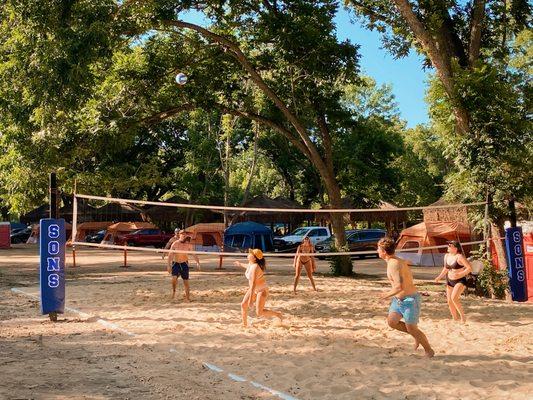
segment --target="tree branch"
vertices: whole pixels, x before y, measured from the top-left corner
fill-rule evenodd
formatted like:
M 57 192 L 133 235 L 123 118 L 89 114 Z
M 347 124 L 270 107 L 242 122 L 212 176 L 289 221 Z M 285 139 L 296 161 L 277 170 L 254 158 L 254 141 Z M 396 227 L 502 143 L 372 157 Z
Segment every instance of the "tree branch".
M 239 47 L 239 46 L 227 38 L 202 27 L 188 22 L 177 20 L 163 20 L 162 24 L 174 26 L 178 28 L 184 28 L 193 30 L 226 48 L 249 74 L 252 80 L 278 108 L 295 129 L 298 133 L 304 145 L 307 150 L 304 154 L 310 158 L 321 174 L 326 180 L 331 177 L 332 172 L 328 171 L 316 147 L 312 141 L 305 127 L 293 113 L 288 108 L 272 89 L 266 83 Z M 302 149 L 301 145 L 297 148 Z
M 426 29 L 424 25 L 415 14 L 409 0 L 393 0 L 402 16 L 406 21 L 419 43 L 431 61 L 436 70 L 442 84 L 448 96 L 455 105 L 455 113 L 457 128 L 464 133 L 468 132 L 469 128 L 469 119 L 467 111 L 460 104 L 456 98 L 455 88 L 450 54 L 446 54 L 448 49 L 442 49 Z
M 303 153 L 307 157 L 311 157 L 309 150 L 307 148 L 291 131 L 271 120 L 258 114 L 246 111 L 234 109 L 217 103 L 212 106 L 224 113 L 239 117 L 243 117 L 257 122 L 267 127 L 276 131 L 288 139 L 290 143 Z M 155 114 L 149 117 L 143 119 L 139 122 L 149 125 L 156 124 L 166 119 L 174 116 L 182 112 L 195 110 L 200 108 L 208 111 L 207 107 L 202 107 L 192 104 L 184 104 Z
M 482 26 L 485 15 L 485 10 L 486 0 L 474 0 L 470 30 L 470 37 L 468 59 L 469 66 L 472 67 L 474 63 L 479 57 L 481 45 L 481 40 Z
M 144 124 L 151 125 L 156 124 L 164 120 L 182 112 L 187 111 L 192 111 L 198 108 L 193 104 L 188 103 L 170 109 L 165 111 L 160 112 L 143 119 L 139 122 Z

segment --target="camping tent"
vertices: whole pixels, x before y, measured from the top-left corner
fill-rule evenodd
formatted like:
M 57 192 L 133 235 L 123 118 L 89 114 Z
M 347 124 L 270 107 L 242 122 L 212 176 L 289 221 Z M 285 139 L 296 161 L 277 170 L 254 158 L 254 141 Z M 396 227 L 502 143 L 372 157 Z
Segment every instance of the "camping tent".
M 246 251 L 250 248 L 258 248 L 264 251 L 273 251 L 273 234 L 271 229 L 261 224 L 254 222 L 242 222 L 230 226 L 224 233 L 224 251 L 235 252 Z
M 443 245 L 450 240 L 456 240 L 460 242 L 467 242 L 471 241 L 472 235 L 469 225 L 457 222 L 423 222 L 403 230 L 401 233 L 397 243 L 397 255 L 401 258 L 408 260 L 414 265 L 429 266 L 442 266 L 446 248 L 423 250 L 415 250 L 424 247 L 429 247 Z M 470 246 L 462 246 L 466 256 L 469 256 Z
M 200 223 L 186 228 L 187 237 L 190 237 L 190 243 L 195 245 L 195 249 L 198 251 L 219 251 L 223 244 L 223 236 L 225 227 L 223 223 Z
M 112 225 L 112 222 L 83 222 L 85 223 L 78 224 L 76 228 L 76 235 L 75 242 L 84 242 L 87 235 L 93 235 L 99 231 L 107 229 L 108 226 Z M 72 237 L 71 237 L 69 241 L 72 241 Z
M 31 234 L 26 243 L 30 244 L 34 244 L 39 242 L 40 226 L 39 222 L 34 224 L 32 224 L 32 230 Z M 70 237 L 72 232 L 72 226 L 70 223 L 66 222 L 65 223 L 66 237 Z
M 122 235 L 127 234 L 140 229 L 158 229 L 158 227 L 151 223 L 147 222 L 119 222 L 114 224 L 107 227 L 107 231 L 101 244 L 115 244 L 117 238 Z

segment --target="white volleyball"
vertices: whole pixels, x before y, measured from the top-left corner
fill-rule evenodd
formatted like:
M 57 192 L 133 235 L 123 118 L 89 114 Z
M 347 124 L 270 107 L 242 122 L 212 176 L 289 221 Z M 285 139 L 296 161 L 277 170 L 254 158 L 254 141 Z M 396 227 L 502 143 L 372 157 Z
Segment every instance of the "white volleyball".
M 183 73 L 178 73 L 175 79 L 177 84 L 182 85 L 186 84 L 187 80 L 187 76 Z

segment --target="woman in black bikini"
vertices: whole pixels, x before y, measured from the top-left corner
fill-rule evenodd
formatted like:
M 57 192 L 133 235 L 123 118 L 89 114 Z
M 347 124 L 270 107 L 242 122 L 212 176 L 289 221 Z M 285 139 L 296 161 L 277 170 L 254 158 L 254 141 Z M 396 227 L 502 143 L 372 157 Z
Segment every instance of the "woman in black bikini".
M 293 288 L 293 292 L 296 293 L 296 290 L 302 269 L 304 266 L 309 279 L 313 288 L 313 290 L 317 291 L 313 277 L 313 273 L 315 269 L 315 262 L 314 257 L 308 256 L 300 255 L 300 253 L 308 254 L 316 252 L 313 245 L 308 237 L 305 237 L 302 242 L 297 249 L 296 254 L 293 265 L 295 269 L 295 275 Z
M 444 258 L 444 266 L 440 274 L 435 278 L 435 282 L 439 282 L 446 275 L 446 292 L 448 305 L 452 316 L 455 321 L 460 319 L 463 324 L 466 320 L 463 308 L 460 301 L 460 297 L 466 287 L 466 276 L 472 272 L 472 267 L 463 254 L 460 243 L 456 241 L 450 241 L 448 244 L 448 251 Z

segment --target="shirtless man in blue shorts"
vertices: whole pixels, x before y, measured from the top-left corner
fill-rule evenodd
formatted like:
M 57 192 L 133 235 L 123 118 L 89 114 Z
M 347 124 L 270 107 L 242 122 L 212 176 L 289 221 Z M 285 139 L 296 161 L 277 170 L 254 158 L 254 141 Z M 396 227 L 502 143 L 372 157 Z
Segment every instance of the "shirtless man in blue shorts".
M 180 252 L 174 252 L 170 251 L 168 258 L 167 270 L 172 276 L 172 298 L 174 298 L 176 293 L 178 278 L 181 276 L 183 280 L 185 291 L 185 301 L 190 301 L 189 275 L 188 254 Z M 170 248 L 171 250 L 186 251 L 192 251 L 192 245 L 186 242 L 187 233 L 183 230 L 179 232 L 178 240 L 173 242 Z
M 395 242 L 392 238 L 384 237 L 378 243 L 378 256 L 387 262 L 387 277 L 391 283 L 392 289 L 382 294 L 379 298 L 384 299 L 392 298 L 387 320 L 389 327 L 411 335 L 415 340 L 415 351 L 421 344 L 424 349 L 427 357 L 434 357 L 434 352 L 430 345 L 426 336 L 418 327 L 421 301 L 420 296 L 414 284 L 411 270 L 407 262 L 395 256 Z

